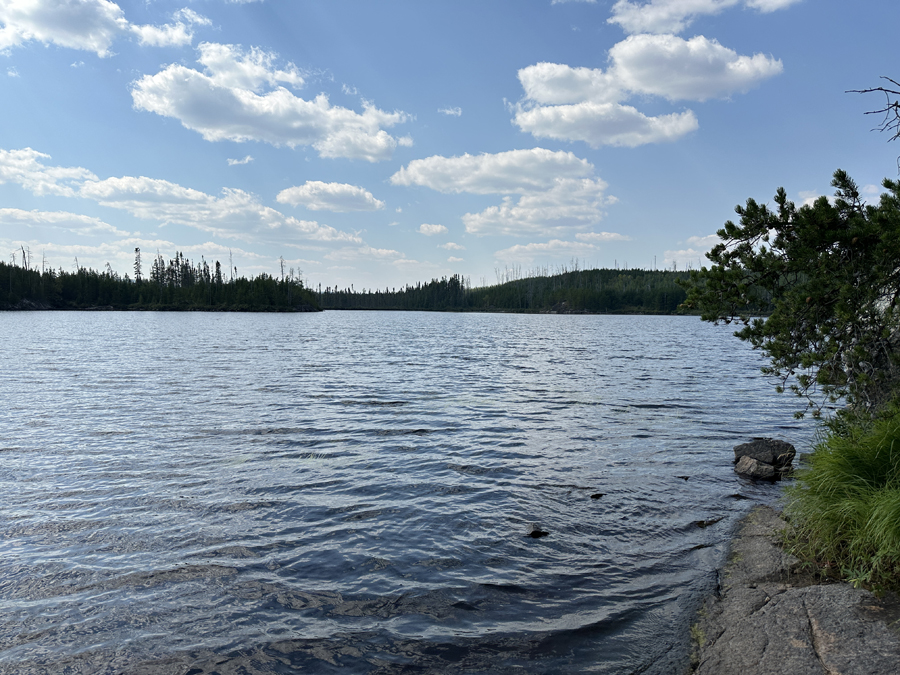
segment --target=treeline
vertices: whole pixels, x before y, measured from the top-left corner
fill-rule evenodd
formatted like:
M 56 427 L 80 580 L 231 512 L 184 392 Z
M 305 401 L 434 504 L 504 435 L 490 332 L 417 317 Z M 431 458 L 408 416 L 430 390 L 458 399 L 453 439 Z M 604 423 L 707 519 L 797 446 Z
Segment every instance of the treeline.
M 467 278 L 455 275 L 397 289 L 367 290 L 319 288 L 316 295 L 322 309 L 364 309 L 397 310 L 558 312 L 674 314 L 685 299 L 685 292 L 678 282 L 688 279 L 688 272 L 667 271 L 598 269 L 580 270 L 574 269 L 548 275 L 531 273 L 502 275 L 508 280 L 491 286 L 472 287 Z
M 280 279 L 264 274 L 251 279 L 223 273 L 219 262 L 211 266 L 204 260 L 196 264 L 179 253 L 167 262 L 159 255 L 152 262 L 149 278 L 145 278 L 141 273 L 139 252 L 135 264 L 135 279 L 118 275 L 108 264 L 104 272 L 80 266 L 73 272 L 51 269 L 44 271 L 0 262 L 0 300 L 0 309 L 87 309 L 94 308 L 126 310 L 270 311 L 314 311 L 319 309 L 316 298 L 293 273 Z

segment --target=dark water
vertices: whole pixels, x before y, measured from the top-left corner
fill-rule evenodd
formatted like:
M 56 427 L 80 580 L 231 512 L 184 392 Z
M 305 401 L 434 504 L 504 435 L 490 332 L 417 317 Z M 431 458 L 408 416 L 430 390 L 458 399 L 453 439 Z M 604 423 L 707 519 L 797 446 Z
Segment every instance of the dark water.
M 0 315 L 0 673 L 509 673 L 674 673 L 687 664 L 689 611 L 713 587 L 729 531 L 753 501 L 770 501 L 776 491 L 744 482 L 732 473 L 731 446 L 754 435 L 772 435 L 805 445 L 811 428 L 790 418 L 797 402 L 781 395 L 758 373 L 761 358 L 720 328 L 686 317 L 543 316 L 331 312 L 312 315 L 109 313 L 7 313 Z M 525 536 L 532 522 L 551 533 L 539 540 Z M 701 529 L 695 521 L 722 520 Z

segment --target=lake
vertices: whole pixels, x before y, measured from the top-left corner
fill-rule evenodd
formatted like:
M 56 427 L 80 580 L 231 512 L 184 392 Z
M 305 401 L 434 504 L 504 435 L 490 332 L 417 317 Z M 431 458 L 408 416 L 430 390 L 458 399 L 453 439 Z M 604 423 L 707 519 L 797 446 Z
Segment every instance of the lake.
M 3 367 L 0 395 L 0 673 L 331 673 L 674 673 L 687 666 L 690 614 L 715 585 L 731 529 L 752 504 L 777 499 L 778 488 L 753 484 L 733 474 L 732 447 L 756 435 L 783 438 L 806 450 L 814 427 L 791 416 L 801 406 L 758 373 L 763 358 L 732 336 L 733 327 L 711 326 L 694 317 L 337 312 L 298 314 L 24 312 L 0 314 Z M 528 537 L 533 522 L 550 535 Z

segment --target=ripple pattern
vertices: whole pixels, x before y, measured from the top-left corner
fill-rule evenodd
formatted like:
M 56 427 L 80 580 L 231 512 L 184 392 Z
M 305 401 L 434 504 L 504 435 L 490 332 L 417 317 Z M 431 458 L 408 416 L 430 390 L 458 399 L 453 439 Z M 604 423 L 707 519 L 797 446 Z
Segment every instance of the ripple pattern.
M 751 503 L 774 499 L 774 488 L 746 483 L 732 473 L 731 446 L 759 434 L 784 438 L 801 447 L 811 439 L 811 426 L 791 419 L 796 404 L 758 374 L 762 358 L 731 336 L 731 331 L 689 317 L 569 316 L 338 312 L 292 315 L 59 312 L 0 314 L 4 374 L 0 390 L 0 673 L 282 673 L 305 669 L 319 673 L 560 673 L 671 673 L 687 663 L 687 623 L 698 598 L 713 589 L 729 531 Z M 538 540 L 526 535 L 532 522 L 551 532 Z

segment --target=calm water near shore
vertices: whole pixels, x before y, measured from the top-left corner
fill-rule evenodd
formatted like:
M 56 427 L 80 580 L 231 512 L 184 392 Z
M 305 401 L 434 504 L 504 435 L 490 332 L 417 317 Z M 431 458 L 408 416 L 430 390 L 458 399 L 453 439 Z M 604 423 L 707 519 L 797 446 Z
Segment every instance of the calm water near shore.
M 756 435 L 779 437 L 806 449 L 813 425 L 791 419 L 798 401 L 782 395 L 758 371 L 763 359 L 731 335 L 694 317 L 578 316 L 339 312 L 294 315 L 43 312 L 0 314 L 0 529 L 0 673 L 287 673 L 302 669 L 317 673 L 673 673 L 687 663 L 689 611 L 713 586 L 731 528 L 752 503 L 772 500 L 775 488 L 749 484 L 732 473 L 732 446 Z M 551 533 L 539 540 L 526 536 L 531 522 Z

